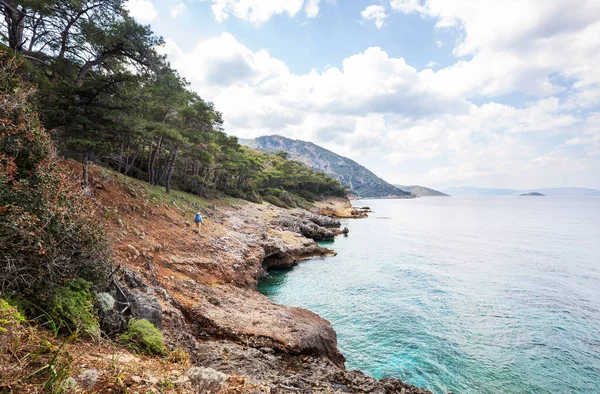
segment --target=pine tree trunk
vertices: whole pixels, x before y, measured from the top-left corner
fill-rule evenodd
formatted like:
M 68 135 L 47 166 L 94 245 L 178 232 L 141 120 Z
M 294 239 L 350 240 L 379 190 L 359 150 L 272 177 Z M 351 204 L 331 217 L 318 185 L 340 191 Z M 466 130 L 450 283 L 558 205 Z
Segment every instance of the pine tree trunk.
M 172 161 L 170 162 L 167 176 L 166 187 L 166 193 L 168 194 L 170 193 L 171 183 L 175 163 L 177 159 L 178 153 L 178 148 L 176 148 L 175 147 Z
M 90 153 L 86 152 L 83 159 L 82 166 L 82 185 L 83 193 L 87 195 L 91 195 L 92 191 L 89 180 L 89 154 Z
M 121 172 L 123 166 L 124 154 L 124 143 L 122 142 L 120 146 L 119 162 L 118 169 L 118 173 L 122 173 Z

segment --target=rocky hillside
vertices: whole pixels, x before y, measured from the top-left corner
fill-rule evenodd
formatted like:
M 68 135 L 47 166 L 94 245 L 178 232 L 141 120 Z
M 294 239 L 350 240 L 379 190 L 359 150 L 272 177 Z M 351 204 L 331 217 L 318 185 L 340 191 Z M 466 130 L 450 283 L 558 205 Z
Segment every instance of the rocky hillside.
M 81 337 L 77 340 L 55 337 L 47 330 L 33 327 L 4 315 L 16 316 L 16 311 L 7 310 L 0 298 L 0 392 L 41 393 L 41 387 L 60 388 L 54 392 L 123 393 L 132 392 L 249 394 L 288 393 L 387 393 L 426 394 L 430 392 L 393 379 L 376 380 L 357 371 L 346 371 L 344 357 L 337 348 L 336 334 L 329 322 L 308 310 L 275 304 L 257 291 L 257 281 L 268 268 L 290 267 L 300 260 L 315 256 L 326 256 L 334 252 L 319 246 L 314 240 L 331 239 L 342 232 L 339 221 L 300 209 L 288 210 L 268 204 L 258 204 L 239 199 L 209 200 L 178 191 L 165 194 L 163 189 L 98 167 L 89 170 L 99 222 L 109 234 L 116 267 L 104 289 L 116 302 L 100 312 L 100 325 L 107 336 L 99 343 Z M 136 319 L 145 319 L 162 331 L 161 356 L 144 354 L 124 344 L 118 333 Z M 199 209 L 207 218 L 198 235 L 191 219 Z M 351 207 L 346 200 L 339 199 L 344 211 Z M 314 264 L 327 264 L 325 259 Z
M 241 143 L 255 149 L 270 153 L 274 153 L 282 151 L 287 153 L 290 159 L 298 161 L 312 168 L 323 172 L 339 180 L 343 185 L 348 187 L 353 195 L 359 198 L 402 198 L 411 197 L 410 193 L 397 188 L 380 178 L 363 166 L 354 161 L 312 143 L 273 135 L 275 136 L 264 136 L 251 140 L 240 140 Z
M 436 196 L 440 197 L 444 196 L 445 197 L 449 196 L 449 195 L 433 189 L 422 186 L 416 185 L 408 186 L 394 185 L 402 190 L 409 192 L 415 196 L 420 197 L 430 197 Z

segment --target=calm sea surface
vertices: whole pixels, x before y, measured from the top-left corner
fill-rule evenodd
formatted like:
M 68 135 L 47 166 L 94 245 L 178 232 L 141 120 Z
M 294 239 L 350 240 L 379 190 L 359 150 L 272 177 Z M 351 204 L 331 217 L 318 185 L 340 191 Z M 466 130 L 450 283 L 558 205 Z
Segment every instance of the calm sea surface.
M 600 198 L 505 197 L 493 198 L 452 198 L 403 200 L 374 200 L 355 202 L 358 206 L 369 205 L 374 211 L 368 219 L 344 221 L 351 233 L 325 245 L 338 251 L 337 257 L 309 260 L 289 271 L 274 271 L 260 283 L 260 290 L 276 302 L 307 308 L 330 320 L 338 334 L 339 347 L 347 359 L 347 368 L 359 369 L 375 377 L 396 377 L 439 393 L 600 393 Z

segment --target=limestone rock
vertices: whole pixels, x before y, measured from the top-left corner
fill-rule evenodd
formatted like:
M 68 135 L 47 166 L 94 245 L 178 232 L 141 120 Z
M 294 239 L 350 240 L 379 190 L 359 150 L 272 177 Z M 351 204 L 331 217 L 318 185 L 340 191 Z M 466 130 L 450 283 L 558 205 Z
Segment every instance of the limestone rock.
M 162 329 L 162 308 L 157 298 L 139 291 L 134 290 L 129 293 L 127 297 L 131 305 L 131 315 L 137 319 L 146 319 L 158 329 Z
M 196 393 L 215 393 L 221 389 L 228 376 L 211 368 L 196 367 L 192 367 L 187 372 L 191 383 Z

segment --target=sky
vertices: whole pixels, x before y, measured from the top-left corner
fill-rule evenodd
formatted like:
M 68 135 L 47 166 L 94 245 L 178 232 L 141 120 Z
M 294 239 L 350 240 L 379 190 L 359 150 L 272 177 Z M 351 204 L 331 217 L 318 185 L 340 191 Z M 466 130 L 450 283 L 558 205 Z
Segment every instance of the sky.
M 166 0 L 128 0 L 130 14 L 166 40 L 161 49 L 172 65 L 205 100 L 213 101 L 225 119 L 225 132 L 245 139 L 274 134 L 312 142 L 359 162 L 392 184 L 416 184 L 440 188 L 463 185 L 506 188 L 573 187 L 600 188 L 600 0 Z

